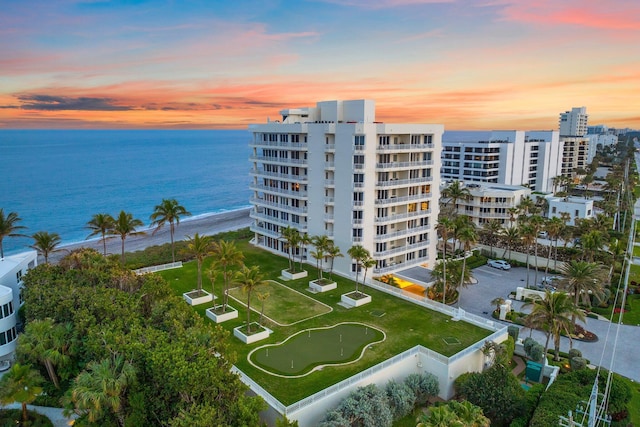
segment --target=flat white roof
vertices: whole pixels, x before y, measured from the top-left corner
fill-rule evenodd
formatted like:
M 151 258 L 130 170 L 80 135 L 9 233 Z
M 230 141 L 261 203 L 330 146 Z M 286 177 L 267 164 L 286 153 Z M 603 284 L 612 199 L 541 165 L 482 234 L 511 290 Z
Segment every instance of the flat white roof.
M 0 278 L 14 269 L 21 263 L 28 259 L 33 259 L 34 261 L 37 257 L 37 251 L 29 251 L 7 256 L 6 255 L 4 259 L 0 260 Z

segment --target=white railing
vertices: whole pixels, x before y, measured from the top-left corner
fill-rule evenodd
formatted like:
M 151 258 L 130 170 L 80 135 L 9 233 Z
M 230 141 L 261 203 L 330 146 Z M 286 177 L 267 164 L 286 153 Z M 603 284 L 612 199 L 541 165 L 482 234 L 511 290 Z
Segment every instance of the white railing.
M 231 371 L 234 373 L 238 374 L 242 382 L 249 386 L 251 389 L 253 391 L 265 400 L 269 405 L 282 414 L 286 414 L 287 407 L 280 402 L 257 383 L 254 381 L 235 366 L 232 366 Z
M 146 267 L 134 270 L 135 273 L 139 275 L 160 271 L 177 268 L 182 268 L 182 260 L 177 262 L 170 263 L 154 266 Z

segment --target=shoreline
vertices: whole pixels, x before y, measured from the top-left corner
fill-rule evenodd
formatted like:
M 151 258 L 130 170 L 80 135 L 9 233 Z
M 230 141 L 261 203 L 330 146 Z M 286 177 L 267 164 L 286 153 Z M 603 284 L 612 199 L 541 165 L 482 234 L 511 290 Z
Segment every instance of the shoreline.
M 196 233 L 203 235 L 213 235 L 223 232 L 237 230 L 249 226 L 251 222 L 249 215 L 251 208 L 247 207 L 233 210 L 215 213 L 203 214 L 185 218 L 176 226 L 174 237 L 175 241 L 185 240 L 186 236 L 192 236 Z M 142 228 L 138 230 L 144 234 L 128 236 L 125 241 L 125 252 L 135 252 L 151 246 L 160 245 L 170 242 L 170 231 L 169 224 L 167 224 L 153 235 L 154 228 Z M 80 242 L 65 244 L 58 247 L 59 251 L 48 256 L 50 263 L 55 264 L 70 251 L 80 248 L 93 248 L 102 254 L 103 250 L 102 238 L 96 238 Z M 121 239 L 115 236 L 106 239 L 107 254 L 121 254 Z M 38 256 L 38 264 L 44 262 L 44 257 Z

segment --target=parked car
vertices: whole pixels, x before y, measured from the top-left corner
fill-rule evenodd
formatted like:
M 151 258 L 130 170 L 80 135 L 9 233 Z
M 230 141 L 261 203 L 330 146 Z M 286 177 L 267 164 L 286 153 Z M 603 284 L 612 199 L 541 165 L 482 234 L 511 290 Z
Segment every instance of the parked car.
M 509 270 L 512 266 L 507 262 L 503 260 L 489 260 L 487 264 L 488 266 L 504 270 Z
M 538 234 L 538 238 L 547 239 L 548 239 L 548 232 L 546 231 L 540 231 Z

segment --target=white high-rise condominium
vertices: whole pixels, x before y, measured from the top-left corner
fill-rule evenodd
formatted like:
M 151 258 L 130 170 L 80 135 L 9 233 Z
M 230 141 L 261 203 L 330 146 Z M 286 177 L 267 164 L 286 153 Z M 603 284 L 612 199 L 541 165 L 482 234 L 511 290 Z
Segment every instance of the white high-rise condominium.
M 560 113 L 559 120 L 559 127 L 560 139 L 563 144 L 562 167 L 562 175 L 574 178 L 577 178 L 579 174 L 577 172 L 585 168 L 593 157 L 593 154 L 590 155 L 589 150 L 590 140 L 586 137 L 588 126 L 588 116 L 586 113 L 586 107 L 575 107 L 570 111 Z
M 588 116 L 586 112 L 586 107 L 574 107 L 571 111 L 567 111 L 563 113 L 560 113 L 559 122 L 559 127 L 560 137 L 569 137 L 584 136 L 587 134 L 588 120 Z
M 433 268 L 436 255 L 436 235 L 434 230 L 438 213 L 441 137 L 445 126 L 438 124 L 392 124 L 375 122 L 375 102 L 371 100 L 319 101 L 315 107 L 281 110 L 282 120 L 251 126 L 252 170 L 252 230 L 255 234 L 254 244 L 276 253 L 287 254 L 285 242 L 282 238 L 282 230 L 289 226 L 311 236 L 327 235 L 339 247 L 344 257 L 335 259 L 334 271 L 345 276 L 354 277 L 355 265 L 346 253 L 351 246 L 360 245 L 367 248 L 376 262 L 372 275 L 386 274 L 420 264 Z M 311 251 L 307 247 L 302 256 Z
M 486 132 L 470 131 L 458 131 L 446 132 L 443 137 L 442 165 L 441 174 L 442 179 L 494 183 L 519 186 L 526 186 L 532 190 L 547 192 L 553 190 L 552 179 L 561 173 L 562 146 L 559 141 L 558 132 L 552 131 L 519 131 L 511 130 Z

